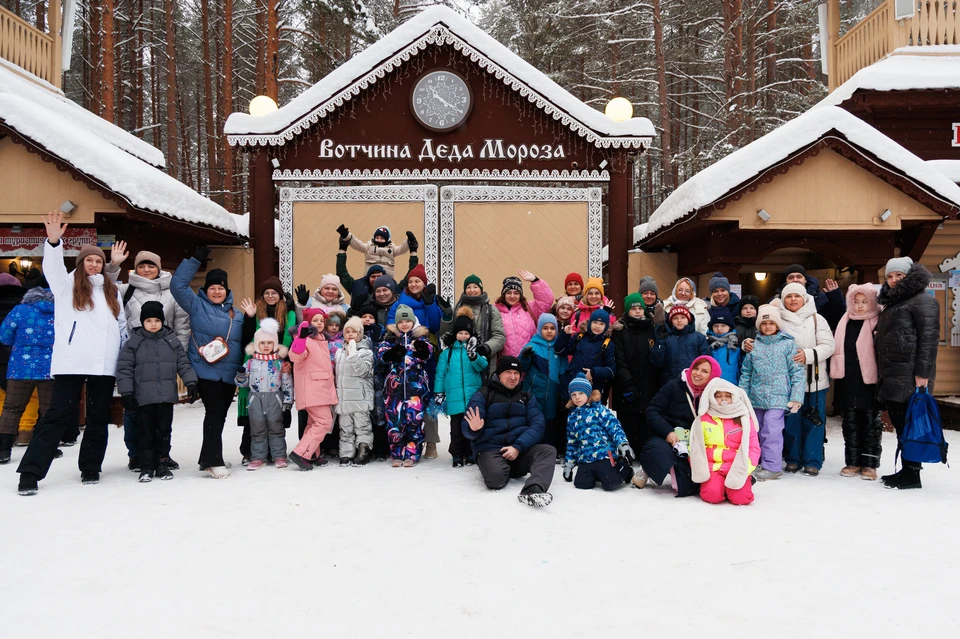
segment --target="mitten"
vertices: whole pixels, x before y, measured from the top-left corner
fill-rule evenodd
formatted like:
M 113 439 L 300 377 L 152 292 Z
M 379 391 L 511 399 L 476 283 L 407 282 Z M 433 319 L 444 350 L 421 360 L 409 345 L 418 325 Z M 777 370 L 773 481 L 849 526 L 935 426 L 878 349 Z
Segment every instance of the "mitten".
M 447 315 L 449 311 L 453 311 L 450 302 L 445 298 L 438 294 L 436 298 L 437 303 L 440 308 L 445 311 L 445 315 Z
M 413 347 L 414 353 L 416 357 L 422 360 L 427 360 L 430 355 L 430 350 L 428 344 L 422 340 L 415 340 Z
M 565 461 L 562 467 L 562 475 L 564 480 L 568 482 L 573 482 L 573 472 L 575 464 L 572 460 L 568 460 L 570 461 Z
M 401 344 L 396 344 L 385 352 L 382 357 L 382 360 L 388 362 L 398 362 L 402 361 L 405 355 L 405 347 Z
M 528 359 L 532 356 L 533 352 L 533 348 L 531 346 L 527 346 L 521 351 L 520 356 L 521 359 Z
M 423 301 L 426 306 L 431 306 L 435 302 L 437 289 L 435 284 L 431 283 L 424 288 L 423 295 Z
M 308 303 L 309 299 L 309 292 L 306 286 L 301 283 L 296 289 L 296 295 L 298 303 L 302 306 L 304 306 Z
M 483 356 L 488 359 L 490 358 L 491 354 L 491 350 L 489 346 L 485 343 L 477 346 L 476 350 L 478 354 Z
M 346 251 L 350 244 L 349 240 L 343 237 L 342 236 L 339 240 L 339 250 L 344 251 Z
M 297 336 L 294 340 L 290 348 L 290 352 L 298 354 L 302 354 L 306 349 L 306 340 L 309 329 L 309 323 L 305 321 L 300 324 Z
M 285 412 L 289 413 L 292 409 L 292 404 L 288 403 L 284 403 L 282 406 L 282 410 Z
M 617 450 L 619 455 L 625 459 L 631 464 L 636 460 L 635 454 L 632 448 L 628 443 L 624 442 L 618 446 Z
M 188 397 L 191 404 L 195 403 L 200 396 L 198 388 L 196 384 L 191 384 L 187 386 Z
M 407 231 L 406 234 L 407 241 L 410 252 L 416 252 L 419 247 L 418 241 L 414 235 L 411 231 Z
M 355 341 L 351 340 L 346 344 L 347 355 L 350 356 L 354 355 L 357 351 L 357 346 Z
M 469 361 L 473 361 L 477 358 L 478 350 L 478 342 L 476 336 L 472 336 L 466 341 L 465 347 Z
M 122 404 L 124 409 L 130 411 L 135 411 L 138 407 L 138 403 L 135 396 L 132 394 L 122 396 Z
M 445 393 L 436 393 L 434 398 L 437 405 L 440 405 L 444 404 L 446 398 Z
M 659 324 L 655 329 L 655 336 L 657 340 L 662 341 L 666 340 L 669 335 L 669 331 L 666 324 Z
M 208 246 L 200 246 L 195 249 L 193 257 L 203 264 L 208 260 L 211 250 Z
M 349 230 L 344 224 L 340 224 L 335 231 L 339 234 L 341 238 L 346 239 L 349 235 Z

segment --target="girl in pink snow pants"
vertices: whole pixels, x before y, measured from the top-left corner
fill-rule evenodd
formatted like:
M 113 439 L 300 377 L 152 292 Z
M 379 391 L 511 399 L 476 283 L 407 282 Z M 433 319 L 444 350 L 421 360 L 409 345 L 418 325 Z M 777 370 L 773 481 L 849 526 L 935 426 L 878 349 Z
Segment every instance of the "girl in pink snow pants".
M 294 381 L 295 399 L 298 410 L 306 410 L 308 414 L 308 424 L 301 439 L 289 459 L 302 470 L 312 470 L 314 465 L 325 465 L 327 461 L 320 452 L 320 446 L 325 436 L 331 432 L 333 427 L 333 408 L 338 402 L 329 342 L 324 332 L 326 315 L 320 308 L 306 308 L 303 312 L 305 321 L 293 329 L 295 337 L 288 355 L 294 366 Z

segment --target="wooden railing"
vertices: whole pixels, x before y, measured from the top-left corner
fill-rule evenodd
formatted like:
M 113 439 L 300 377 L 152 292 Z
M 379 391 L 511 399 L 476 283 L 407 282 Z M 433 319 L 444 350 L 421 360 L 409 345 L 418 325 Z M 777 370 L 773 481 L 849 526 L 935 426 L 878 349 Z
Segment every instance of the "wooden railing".
M 0 57 L 18 66 L 24 70 L 52 84 L 57 87 L 61 87 L 61 66 L 59 37 L 44 33 L 8 10 L 0 7 Z
M 829 87 L 831 91 L 847 80 L 859 70 L 876 62 L 899 47 L 960 44 L 960 0 L 916 0 L 914 17 L 896 20 L 894 0 L 886 0 L 881 5 L 855 26 L 834 41 L 829 67 Z M 830 16 L 835 20 L 834 24 L 839 24 L 839 16 Z M 829 9 L 833 10 L 836 5 L 832 2 Z

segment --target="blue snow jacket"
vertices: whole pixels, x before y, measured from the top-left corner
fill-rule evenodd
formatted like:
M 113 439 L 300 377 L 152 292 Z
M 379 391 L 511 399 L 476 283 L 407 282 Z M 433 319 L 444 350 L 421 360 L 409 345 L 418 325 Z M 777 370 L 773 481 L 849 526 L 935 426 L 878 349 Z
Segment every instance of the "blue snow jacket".
M 738 339 L 733 349 L 728 344 L 710 330 L 707 334 L 707 341 L 711 350 L 710 355 L 716 359 L 721 367 L 721 377 L 732 384 L 736 385 L 740 376 L 741 356 L 741 352 Z M 736 339 L 736 333 L 732 331 L 726 335 L 732 335 Z
M 612 459 L 616 459 L 618 446 L 627 442 L 625 434 L 614 413 L 599 402 L 589 402 L 583 406 L 572 408 L 568 416 L 566 429 L 567 435 L 567 443 L 565 461 L 583 464 Z
M 498 451 L 505 446 L 513 446 L 522 454 L 531 447 L 541 442 L 545 428 L 545 420 L 536 398 L 518 387 L 512 390 L 506 389 L 496 378 L 491 378 L 486 387 L 480 389 L 472 396 L 467 411 L 475 407 L 484 421 L 484 426 L 478 431 L 473 431 L 465 418 L 462 423 L 462 433 L 471 443 L 474 457 L 485 451 L 492 450 Z
M 477 354 L 474 360 L 470 362 L 464 342 L 454 340 L 453 344 L 441 352 L 438 359 L 434 384 L 434 393 L 446 393 L 446 413 L 451 416 L 465 413 L 469 401 L 482 385 L 488 364 L 486 357 Z
M 697 332 L 694 323 L 690 323 L 679 332 L 671 325 L 665 338 L 659 329 L 656 333 L 656 342 L 650 353 L 650 362 L 652 366 L 660 371 L 661 388 L 672 380 L 677 378 L 683 370 L 689 367 L 696 357 L 703 355 L 713 355 L 704 335 Z
M 605 333 L 597 336 L 591 332 L 581 332 L 571 336 L 561 330 L 556 341 L 555 350 L 559 355 L 572 357 L 560 379 L 560 392 L 562 398 L 570 398 L 567 388 L 571 380 L 586 369 L 591 371 L 593 388 L 603 394 L 611 384 L 616 371 L 615 350 L 610 337 Z
M 556 339 L 549 343 L 538 333 L 528 343 L 520 353 L 519 361 L 524 372 L 523 388 L 537 398 L 546 419 L 550 420 L 556 417 L 558 400 L 560 389 L 560 380 L 567 367 L 567 358 L 560 355 L 555 350 Z
M 184 259 L 173 275 L 170 288 L 175 300 L 189 314 L 191 333 L 191 340 L 187 349 L 190 363 L 200 380 L 217 381 L 233 385 L 237 374 L 242 368 L 244 356 L 242 341 L 244 314 L 233 309 L 233 292 L 228 290 L 226 300 L 220 304 L 215 304 L 208 299 L 204 290 L 199 290 L 195 293 L 190 287 L 190 283 L 199 270 L 200 262 L 194 258 Z M 218 337 L 224 338 L 228 342 L 229 352 L 227 356 L 211 365 L 203 359 L 198 349 Z
M 789 401 L 803 402 L 806 389 L 805 366 L 794 362 L 793 358 L 797 350 L 794 338 L 782 331 L 770 336 L 758 334 L 755 339 L 753 349 L 744 359 L 742 366 L 739 386 L 746 391 L 751 402 L 755 408 L 766 409 L 786 409 Z
M 395 315 L 397 307 L 402 304 L 410 307 L 419 321 L 420 325 L 426 327 L 433 336 L 438 334 L 440 330 L 440 324 L 442 317 L 442 312 L 436 301 L 429 306 L 424 303 L 422 299 L 417 299 L 412 296 L 404 289 L 399 295 L 398 299 L 391 307 L 388 313 L 386 324 L 389 325 L 395 324 Z M 437 345 L 435 338 L 432 342 Z
M 0 342 L 12 348 L 7 369 L 7 379 L 49 380 L 55 332 L 54 297 L 50 289 L 37 287 L 29 290 L 22 298 L 22 302 L 9 312 L 0 327 Z

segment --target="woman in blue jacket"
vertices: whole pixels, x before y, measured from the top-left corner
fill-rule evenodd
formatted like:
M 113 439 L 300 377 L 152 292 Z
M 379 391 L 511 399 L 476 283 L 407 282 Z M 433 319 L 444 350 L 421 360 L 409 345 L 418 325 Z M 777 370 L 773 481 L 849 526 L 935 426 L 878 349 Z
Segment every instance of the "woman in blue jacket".
M 200 468 L 218 479 L 230 475 L 222 454 L 222 433 L 228 410 L 236 391 L 234 380 L 242 366 L 244 354 L 241 342 L 244 314 L 233 309 L 233 295 L 228 286 L 227 273 L 220 269 L 212 269 L 206 273 L 205 285 L 195 293 L 190 287 L 190 283 L 211 252 L 208 247 L 199 247 L 191 259 L 184 260 L 173 275 L 171 289 L 175 300 L 190 316 L 191 340 L 188 351 L 190 362 L 198 378 L 197 388 L 204 406 L 203 439 L 199 460 Z M 200 350 L 219 339 L 228 346 L 228 354 L 211 362 Z

